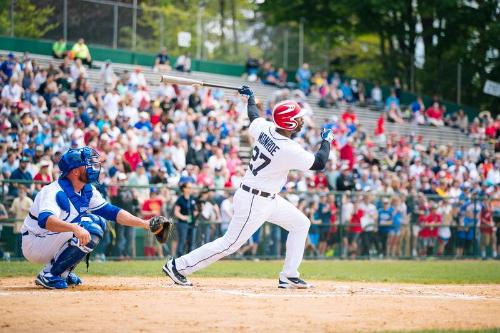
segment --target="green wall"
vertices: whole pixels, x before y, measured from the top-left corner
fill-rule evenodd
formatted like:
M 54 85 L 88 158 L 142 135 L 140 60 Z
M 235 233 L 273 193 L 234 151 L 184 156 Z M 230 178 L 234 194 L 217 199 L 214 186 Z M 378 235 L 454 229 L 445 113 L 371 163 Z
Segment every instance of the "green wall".
M 136 64 L 146 66 L 152 66 L 155 58 L 155 54 L 136 52 L 119 49 L 115 49 L 93 46 L 89 46 L 93 60 L 104 61 L 108 59 L 115 63 Z M 36 40 L 21 38 L 13 38 L 4 36 L 0 36 L 0 49 L 21 52 L 27 51 L 34 54 L 51 55 L 53 41 L 41 40 Z M 206 61 L 192 60 L 192 70 L 197 71 L 235 76 L 241 76 L 244 71 L 244 65 L 239 65 Z M 68 44 L 68 49 L 72 48 L 72 44 Z

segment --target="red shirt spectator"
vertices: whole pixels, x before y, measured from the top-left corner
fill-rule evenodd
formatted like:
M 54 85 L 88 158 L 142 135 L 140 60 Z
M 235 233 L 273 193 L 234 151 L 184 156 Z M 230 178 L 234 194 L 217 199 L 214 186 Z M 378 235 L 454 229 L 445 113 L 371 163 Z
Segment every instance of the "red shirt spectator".
M 142 162 L 140 155 L 138 151 L 132 148 L 129 148 L 124 154 L 124 158 L 128 163 L 130 166 L 132 171 L 135 171 L 139 163 Z
M 340 150 L 340 159 L 348 161 L 349 166 L 349 170 L 352 170 L 353 167 L 355 162 L 354 150 L 350 143 L 346 143 Z
M 494 225 L 492 217 L 492 211 L 486 206 L 481 210 L 480 219 L 481 223 L 480 226 L 481 234 L 492 234 Z
M 50 173 L 48 172 L 49 162 L 47 161 L 42 161 L 41 164 L 39 172 L 35 175 L 33 179 L 36 181 L 41 181 L 49 183 L 52 182 L 52 177 Z M 37 184 L 37 188 L 38 190 L 47 184 Z
M 326 189 L 328 186 L 328 179 L 327 179 L 325 174 L 321 172 L 317 172 L 319 173 L 316 173 L 314 178 L 315 188 L 320 189 Z
M 380 135 L 385 134 L 384 123 L 385 125 L 385 119 L 383 114 L 381 114 L 377 121 L 377 125 L 375 129 L 374 133 L 376 136 Z
M 422 228 L 420 232 L 420 237 L 425 238 L 437 238 L 438 236 L 438 229 L 440 229 L 436 226 L 425 226 L 428 225 L 435 225 L 440 224 L 442 223 L 442 219 L 441 215 L 437 214 L 435 208 L 430 207 L 432 208 L 431 209 L 430 213 L 425 216 L 421 216 L 421 218 L 419 218 Z
M 352 215 L 351 220 L 351 225 L 349 228 L 349 232 L 352 233 L 358 234 L 362 232 L 361 219 L 362 218 L 364 214 L 363 210 L 359 209 Z
M 343 113 L 341 117 L 344 122 L 346 123 L 348 122 L 347 119 L 350 119 L 353 124 L 356 124 L 357 122 L 357 117 L 353 110 L 349 107 L 348 107 L 344 113 Z
M 438 103 L 434 103 L 433 105 L 429 107 L 426 111 L 426 116 L 429 118 L 442 120 L 443 114 L 441 108 L 440 108 Z

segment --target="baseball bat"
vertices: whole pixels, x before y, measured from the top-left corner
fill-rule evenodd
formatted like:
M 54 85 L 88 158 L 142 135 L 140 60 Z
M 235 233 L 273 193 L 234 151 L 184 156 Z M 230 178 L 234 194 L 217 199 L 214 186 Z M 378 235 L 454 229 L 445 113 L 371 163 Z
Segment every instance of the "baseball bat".
M 212 83 L 206 82 L 199 80 L 192 79 L 180 77 L 169 75 L 162 75 L 161 78 L 161 82 L 164 82 L 172 84 L 183 85 L 192 85 L 192 86 L 196 85 L 210 87 L 220 88 L 233 90 L 237 90 L 241 87 L 230 86 Z

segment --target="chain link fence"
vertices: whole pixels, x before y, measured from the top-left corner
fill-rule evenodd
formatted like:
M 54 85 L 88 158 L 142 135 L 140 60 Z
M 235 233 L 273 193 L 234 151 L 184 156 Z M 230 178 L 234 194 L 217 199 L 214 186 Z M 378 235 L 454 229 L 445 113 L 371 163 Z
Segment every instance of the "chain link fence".
M 389 195 L 358 192 L 337 192 L 320 191 L 316 192 L 288 192 L 280 194 L 297 206 L 312 222 L 305 247 L 305 257 L 313 259 L 376 259 L 387 258 L 410 259 L 431 257 L 448 258 L 491 258 L 496 257 L 500 223 L 500 200 L 490 197 L 471 196 L 460 198 L 446 198 L 434 196 L 393 194 Z M 179 243 L 177 231 L 165 247 L 158 243 L 152 235 L 143 231 L 109 222 L 105 238 L 94 255 L 99 259 L 118 258 L 161 257 L 176 254 Z M 223 235 L 231 219 L 222 211 L 223 201 L 233 195 L 234 190 L 220 189 L 202 193 L 203 189 L 197 187 L 192 195 L 198 204 L 185 241 L 183 253 L 198 247 Z M 138 216 L 148 217 L 147 211 L 152 199 L 161 201 L 159 214 L 172 216 L 177 224 L 182 222 L 175 218 L 174 209 L 179 194 L 178 189 L 161 184 L 146 186 L 131 186 L 120 184 L 99 185 L 100 192 L 112 203 L 116 204 Z M 20 244 L 22 237 L 19 232 L 24 215 L 12 209 L 14 197 L 9 196 L 9 188 L 23 184 L 33 198 L 44 183 L 11 181 L 4 180 L 1 187 L 0 198 L 10 217 L 0 219 L 1 232 L 0 245 L 4 258 L 21 258 Z M 278 226 L 265 223 L 233 257 L 238 258 L 283 258 L 286 252 L 287 231 Z M 487 224 L 486 207 L 490 210 L 492 225 Z

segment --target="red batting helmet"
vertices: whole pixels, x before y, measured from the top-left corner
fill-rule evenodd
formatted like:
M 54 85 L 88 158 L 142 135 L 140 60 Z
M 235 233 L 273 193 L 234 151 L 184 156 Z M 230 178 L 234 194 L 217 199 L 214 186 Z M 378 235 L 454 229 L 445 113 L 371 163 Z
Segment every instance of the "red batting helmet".
M 298 125 L 295 119 L 301 117 L 305 114 L 305 110 L 302 110 L 300 106 L 295 101 L 291 100 L 285 100 L 275 105 L 272 112 L 272 116 L 276 127 L 287 130 L 291 131 L 295 129 Z

